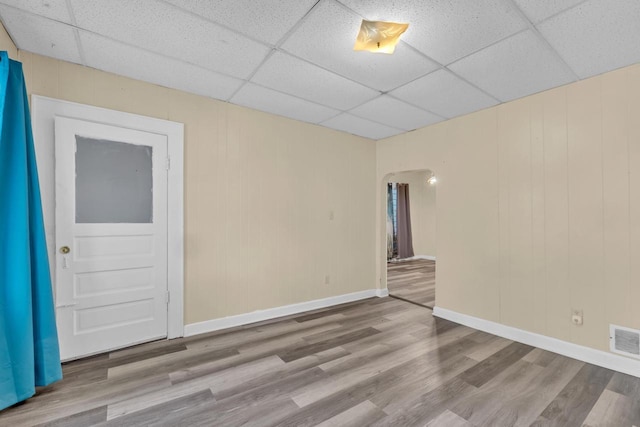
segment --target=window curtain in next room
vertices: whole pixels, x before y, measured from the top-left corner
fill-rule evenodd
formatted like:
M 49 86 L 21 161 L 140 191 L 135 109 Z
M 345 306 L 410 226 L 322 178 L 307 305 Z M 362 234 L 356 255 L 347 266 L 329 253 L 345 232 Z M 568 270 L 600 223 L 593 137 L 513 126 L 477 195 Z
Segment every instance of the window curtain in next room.
M 387 200 L 387 260 L 398 258 L 400 259 L 414 256 L 412 244 L 412 237 L 410 211 L 409 188 L 409 184 L 393 183 L 388 183 Z
M 412 237 L 410 211 L 409 190 L 409 184 L 397 184 L 397 253 L 399 259 L 413 257 L 414 253 L 412 243 Z
M 0 410 L 35 395 L 35 387 L 47 385 L 62 378 L 50 275 L 46 246 L 38 177 L 26 91 L 21 63 L 9 59 L 6 52 L 0 52 L 0 268 Z

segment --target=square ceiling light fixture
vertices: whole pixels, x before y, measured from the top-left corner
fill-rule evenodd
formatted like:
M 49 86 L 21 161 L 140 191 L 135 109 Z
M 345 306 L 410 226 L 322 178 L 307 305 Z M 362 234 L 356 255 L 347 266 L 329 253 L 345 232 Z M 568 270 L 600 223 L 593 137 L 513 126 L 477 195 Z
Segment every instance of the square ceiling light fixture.
M 379 53 L 393 54 L 393 53 L 401 35 L 407 30 L 409 24 L 405 23 L 401 23 L 378 21 L 371 21 L 363 20 L 354 46 L 354 50 L 358 51 L 362 50 Z

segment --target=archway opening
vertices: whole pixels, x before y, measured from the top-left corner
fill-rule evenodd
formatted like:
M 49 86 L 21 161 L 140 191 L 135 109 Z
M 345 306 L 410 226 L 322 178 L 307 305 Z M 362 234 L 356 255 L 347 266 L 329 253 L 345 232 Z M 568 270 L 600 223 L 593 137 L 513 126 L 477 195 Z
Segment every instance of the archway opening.
M 384 250 L 386 258 L 387 287 L 390 296 L 433 309 L 435 304 L 436 282 L 436 199 L 437 177 L 431 169 L 391 173 L 385 178 L 383 202 L 386 208 Z

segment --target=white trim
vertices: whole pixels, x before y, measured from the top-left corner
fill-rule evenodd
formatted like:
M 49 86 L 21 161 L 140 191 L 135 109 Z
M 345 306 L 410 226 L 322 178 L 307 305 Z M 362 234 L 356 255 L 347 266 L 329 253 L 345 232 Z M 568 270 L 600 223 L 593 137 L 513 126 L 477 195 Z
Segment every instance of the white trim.
M 640 334 L 640 330 L 630 328 L 613 324 L 610 324 L 609 333 L 610 346 L 609 347 L 611 352 L 619 354 L 636 359 L 640 359 L 640 355 L 636 355 L 629 353 L 621 351 L 615 348 L 615 332 L 617 329 L 637 334 Z
M 585 362 L 620 372 L 640 378 L 640 361 L 599 350 L 571 343 L 554 338 L 523 330 L 487 320 L 463 314 L 436 306 L 433 311 L 434 316 L 448 320 L 476 329 L 509 339 L 523 343 Z
M 149 132 L 167 136 L 169 156 L 172 160 L 168 174 L 168 289 L 171 295 L 168 310 L 167 338 L 183 337 L 184 321 L 183 307 L 184 293 L 184 264 L 183 177 L 184 125 L 180 123 L 92 106 L 35 95 L 31 95 L 32 121 L 42 200 L 46 236 L 51 268 L 52 282 L 55 287 L 55 197 L 54 116 L 62 116 Z
M 415 260 L 421 259 L 426 260 L 436 261 L 436 257 L 435 256 L 427 255 L 417 255 L 412 257 L 400 259 L 393 259 L 388 261 L 388 262 L 393 263 L 398 263 Z
M 427 260 L 436 261 L 436 256 L 426 255 L 417 255 L 411 258 L 409 258 L 414 260 L 417 259 L 422 259 Z
M 376 289 L 376 296 L 381 297 L 385 297 L 389 296 L 389 293 L 388 288 L 383 288 L 385 289 Z
M 369 298 L 379 296 L 383 296 L 385 289 L 370 289 L 368 290 L 346 294 L 320 299 L 262 310 L 231 316 L 185 325 L 184 334 L 186 337 L 219 330 L 248 324 L 318 309 Z

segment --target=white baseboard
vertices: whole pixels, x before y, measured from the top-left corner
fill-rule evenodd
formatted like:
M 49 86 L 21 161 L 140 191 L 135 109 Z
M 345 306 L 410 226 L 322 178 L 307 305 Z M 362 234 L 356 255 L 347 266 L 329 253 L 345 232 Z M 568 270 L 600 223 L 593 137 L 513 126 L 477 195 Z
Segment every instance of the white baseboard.
M 421 259 L 426 260 L 436 261 L 436 256 L 426 255 L 415 255 L 415 256 L 407 258 L 399 259 L 395 259 L 388 262 L 396 263 L 395 262 L 399 263 L 409 261 Z
M 567 342 L 554 338 L 523 330 L 487 320 L 463 314 L 435 306 L 433 312 L 434 316 L 441 318 L 508 339 L 533 346 L 565 356 L 640 378 L 640 361 L 599 350 Z
M 383 288 L 385 289 L 376 289 L 376 296 L 381 297 L 385 297 L 389 296 L 389 293 L 388 288 Z
M 374 297 L 381 297 L 388 296 L 388 290 L 386 289 L 372 289 L 315 300 L 257 311 L 185 325 L 184 332 L 185 337 L 253 323 L 304 312 L 369 298 Z

